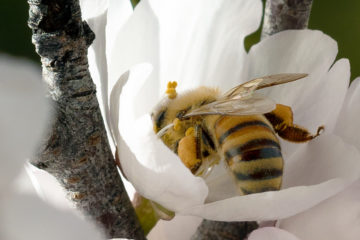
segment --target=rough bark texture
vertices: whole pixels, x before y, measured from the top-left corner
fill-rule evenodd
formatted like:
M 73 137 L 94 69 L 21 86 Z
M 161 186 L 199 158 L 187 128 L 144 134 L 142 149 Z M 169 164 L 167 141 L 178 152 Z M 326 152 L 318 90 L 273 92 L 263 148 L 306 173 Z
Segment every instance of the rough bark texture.
M 266 37 L 281 31 L 289 29 L 303 29 L 307 28 L 312 4 L 312 0 L 267 0 L 266 3 L 262 33 L 262 38 Z
M 122 237 L 138 239 L 145 239 L 118 172 L 110 148 L 96 96 L 96 90 L 88 69 L 87 50 L 95 37 L 86 22 L 82 22 L 80 9 L 78 0 L 28 0 L 30 7 L 28 24 L 33 31 L 33 41 L 37 52 L 41 57 L 44 79 L 49 87 L 50 95 L 53 100 L 56 114 L 48 139 L 44 142 L 37 159 L 33 160 L 34 165 L 50 173 L 58 179 L 78 208 L 86 214 L 100 223 L 109 237 Z
M 217 239 L 226 240 L 241 240 L 246 238 L 249 233 L 258 228 L 258 224 L 255 222 L 223 222 L 204 220 L 193 237 L 191 238 L 194 240 L 219 240 Z
M 262 33 L 262 39 L 278 32 L 289 29 L 303 29 L 307 28 L 312 4 L 312 0 L 267 0 L 265 9 Z M 192 239 L 195 240 L 211 239 L 209 240 L 235 239 L 239 240 L 246 239 L 247 235 L 257 228 L 258 226 L 256 222 L 221 222 L 204 220 L 199 227 Z

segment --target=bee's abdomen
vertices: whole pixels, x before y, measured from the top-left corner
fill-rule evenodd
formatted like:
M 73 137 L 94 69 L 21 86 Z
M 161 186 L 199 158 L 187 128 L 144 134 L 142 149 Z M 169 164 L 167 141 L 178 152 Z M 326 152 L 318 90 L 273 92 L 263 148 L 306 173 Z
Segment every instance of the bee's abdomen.
M 279 142 L 270 124 L 263 115 L 255 115 L 253 116 L 224 116 L 219 118 L 215 124 L 215 133 L 218 144 L 231 171 L 236 181 L 239 190 L 244 194 L 255 193 L 280 189 L 282 180 L 283 162 Z

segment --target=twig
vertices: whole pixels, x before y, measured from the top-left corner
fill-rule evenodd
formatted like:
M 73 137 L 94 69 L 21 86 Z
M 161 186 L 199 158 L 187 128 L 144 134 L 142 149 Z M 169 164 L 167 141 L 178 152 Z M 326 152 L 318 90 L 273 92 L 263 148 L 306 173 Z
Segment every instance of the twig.
M 266 3 L 264 18 L 262 33 L 262 39 L 278 32 L 288 29 L 302 29 L 307 28 L 312 4 L 312 0 L 267 0 Z M 236 239 L 240 240 L 245 239 L 248 234 L 259 226 L 254 222 L 220 222 L 204 220 L 193 237 L 193 240 L 198 240 L 209 239 L 213 240 L 222 239 Z
M 262 38 L 266 37 L 281 31 L 289 29 L 303 29 L 307 28 L 312 4 L 312 0 L 267 0 L 265 9 L 264 20 L 262 31 Z
M 41 148 L 37 159 L 33 160 L 34 165 L 53 174 L 67 191 L 69 196 L 80 210 L 100 223 L 109 237 L 122 237 L 138 239 L 145 239 L 144 235 L 136 217 L 117 170 L 113 156 L 111 152 L 96 96 L 96 90 L 88 69 L 87 49 L 94 39 L 95 35 L 90 29 L 86 22 L 82 22 L 80 9 L 78 0 L 28 0 L 30 7 L 28 24 L 33 31 L 33 42 L 42 62 L 44 80 L 48 84 L 51 98 L 53 99 L 56 115 L 48 138 Z
M 201 224 L 192 238 L 194 240 L 219 240 L 217 239 L 226 240 L 241 240 L 246 238 L 249 233 L 258 228 L 258 224 L 255 222 L 223 222 L 204 220 Z

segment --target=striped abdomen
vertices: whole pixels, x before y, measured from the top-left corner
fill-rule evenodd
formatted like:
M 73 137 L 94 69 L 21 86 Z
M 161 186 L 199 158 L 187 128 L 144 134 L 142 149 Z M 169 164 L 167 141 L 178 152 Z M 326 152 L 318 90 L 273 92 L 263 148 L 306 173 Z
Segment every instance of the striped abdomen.
M 269 121 L 262 115 L 254 115 L 252 116 L 222 116 L 215 122 L 215 135 L 218 142 L 218 146 L 222 153 L 234 177 L 239 190 L 244 194 L 255 193 L 280 189 L 282 180 L 283 162 L 279 142 Z

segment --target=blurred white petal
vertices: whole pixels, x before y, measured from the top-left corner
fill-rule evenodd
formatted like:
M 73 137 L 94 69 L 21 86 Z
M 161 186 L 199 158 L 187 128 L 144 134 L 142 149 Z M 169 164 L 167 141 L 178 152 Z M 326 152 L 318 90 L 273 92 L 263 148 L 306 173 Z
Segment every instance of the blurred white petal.
M 0 120 L 0 175 L 1 179 L 0 184 L 0 190 L 11 181 L 19 172 L 26 159 L 32 157 L 44 132 L 50 121 L 50 105 L 48 101 L 45 97 L 45 89 L 41 81 L 41 75 L 39 69 L 28 62 L 7 56 L 0 55 L 0 109 L 1 113 Z
M 176 216 L 170 221 L 160 220 L 147 236 L 148 240 L 182 240 L 191 239 L 191 237 L 195 232 L 197 228 L 202 221 L 202 218 L 195 217 L 189 216 Z
M 358 181 L 352 185 L 345 191 L 304 212 L 287 219 L 280 221 L 280 227 L 296 235 L 302 239 L 315 240 L 319 239 L 334 240 L 342 239 L 343 240 L 355 240 L 360 239 L 360 181 Z
M 25 195 L 10 194 L 1 199 L 0 209 L 1 213 L 0 218 L 0 233 L 1 239 L 7 239 L 26 240 L 30 239 L 43 240 L 61 240 L 65 239 L 70 240 L 88 239 L 95 240 L 102 240 L 105 238 L 94 224 L 84 220 L 77 216 L 73 213 L 68 211 L 61 211 L 51 207 L 43 202 L 39 199 L 34 197 Z
M 260 228 L 256 230 L 255 230 L 249 235 L 248 240 L 301 240 L 291 233 L 278 228 L 272 227 L 263 227 L 265 228 Z M 311 240 L 308 238 L 303 238 L 306 239 Z M 318 238 L 321 239 L 325 239 L 323 238 Z

